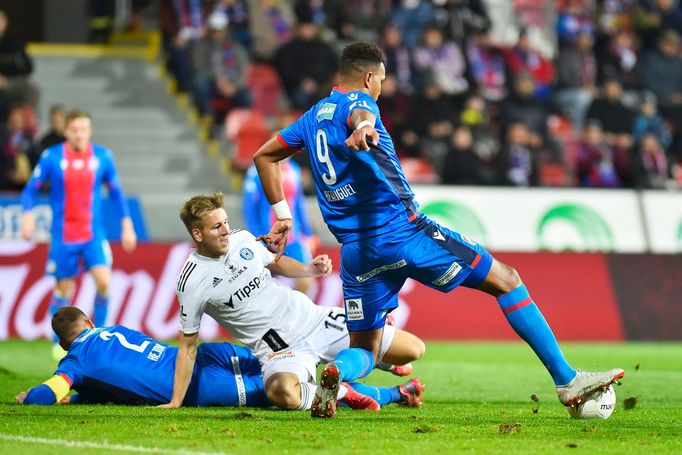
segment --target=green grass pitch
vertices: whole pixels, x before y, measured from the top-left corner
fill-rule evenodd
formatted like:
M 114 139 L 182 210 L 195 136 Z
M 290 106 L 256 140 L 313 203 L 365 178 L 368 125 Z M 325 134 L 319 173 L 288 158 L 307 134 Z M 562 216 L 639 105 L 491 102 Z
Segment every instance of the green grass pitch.
M 218 453 L 241 454 L 264 453 L 399 453 L 422 454 L 430 453 L 565 454 L 682 454 L 682 343 L 563 344 L 564 353 L 575 366 L 585 369 L 625 368 L 626 375 L 621 386 L 616 388 L 618 406 L 612 417 L 605 421 L 573 421 L 556 398 L 551 380 L 528 347 L 521 343 L 427 343 L 427 355 L 415 365 L 415 372 L 426 386 L 425 405 L 420 409 L 386 406 L 378 413 L 341 410 L 333 420 L 312 420 L 306 412 L 286 412 L 266 409 L 202 408 L 167 410 L 148 407 L 98 406 L 22 406 L 14 404 L 13 396 L 51 376 L 55 365 L 50 359 L 50 345 L 46 342 L 0 341 L 0 453 L 12 454 L 63 453 L 76 450 L 80 453 Z M 374 372 L 366 381 L 382 385 L 396 384 L 402 380 L 383 372 Z M 636 398 L 636 407 L 624 410 L 624 398 Z M 531 400 L 533 394 L 539 398 L 538 403 Z

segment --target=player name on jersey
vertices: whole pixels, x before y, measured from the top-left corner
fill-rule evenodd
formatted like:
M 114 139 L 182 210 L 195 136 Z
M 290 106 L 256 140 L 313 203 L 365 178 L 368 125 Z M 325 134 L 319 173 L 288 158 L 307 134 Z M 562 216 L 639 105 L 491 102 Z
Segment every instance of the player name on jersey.
M 344 199 L 353 195 L 357 194 L 355 190 L 351 184 L 346 184 L 341 187 L 334 190 L 329 191 L 329 190 L 324 191 L 324 195 L 328 202 L 335 202 Z

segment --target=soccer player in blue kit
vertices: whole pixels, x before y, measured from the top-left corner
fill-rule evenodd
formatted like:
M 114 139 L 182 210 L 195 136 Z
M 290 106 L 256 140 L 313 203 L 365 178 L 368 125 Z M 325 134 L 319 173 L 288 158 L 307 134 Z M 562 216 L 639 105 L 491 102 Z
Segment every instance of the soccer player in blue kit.
M 279 257 L 285 247 L 292 217 L 283 193 L 278 162 L 304 148 L 308 151 L 319 204 L 327 226 L 341 244 L 341 272 L 348 329 L 351 337 L 350 348 L 342 351 L 323 369 L 311 412 L 314 417 L 332 417 L 335 413 L 335 398 L 340 381 L 351 381 L 366 376 L 374 367 L 387 314 L 398 306 L 398 293 L 408 276 L 442 292 L 448 292 L 460 285 L 480 290 L 495 297 L 508 322 L 520 337 L 527 342 L 548 370 L 555 384 L 559 400 L 566 406 L 576 405 L 592 392 L 606 388 L 624 375 L 622 368 L 596 373 L 576 371 L 565 359 L 554 335 L 516 270 L 495 259 L 479 244 L 434 222 L 422 214 L 402 170 L 390 136 L 384 126 L 376 103 L 385 77 L 385 56 L 373 42 L 359 41 L 345 46 L 340 61 L 340 85 L 293 123 L 263 145 L 253 157 L 266 194 L 278 219 L 262 238 Z
M 53 215 L 51 230 L 51 239 L 46 271 L 57 279 L 50 307 L 50 314 L 69 304 L 74 292 L 75 279 L 80 272 L 80 260 L 92 275 L 97 291 L 94 303 L 94 319 L 97 326 L 104 326 L 107 318 L 112 258 L 110 248 L 105 235 L 101 212 L 102 186 L 105 185 L 121 216 L 121 240 L 124 250 L 131 253 L 136 247 L 136 236 L 129 212 L 129 207 L 119 180 L 111 151 L 100 145 L 91 143 L 92 129 L 90 114 L 85 111 L 76 109 L 67 114 L 65 131 L 66 141 L 48 148 L 42 154 L 22 194 L 22 235 L 27 241 L 34 235 L 35 227 L 32 211 L 35 197 L 40 189 L 49 184 L 49 200 Z M 55 339 L 53 358 L 60 359 L 64 354 Z
M 18 395 L 15 401 L 25 404 L 85 404 L 106 403 L 136 405 L 158 405 L 169 401 L 172 394 L 177 348 L 159 342 L 140 332 L 121 326 L 96 328 L 82 311 L 75 307 L 63 307 L 52 318 L 52 326 L 67 354 L 61 361 L 52 377 L 40 385 Z M 265 393 L 259 361 L 248 348 L 227 343 L 203 343 L 198 346 L 196 367 L 183 404 L 187 406 L 238 406 L 271 407 Z M 353 384 L 353 392 L 370 396 L 380 404 L 399 403 L 417 405 L 421 398 L 409 393 L 409 387 L 375 387 L 363 384 Z M 70 388 L 76 390 L 77 394 L 68 396 Z

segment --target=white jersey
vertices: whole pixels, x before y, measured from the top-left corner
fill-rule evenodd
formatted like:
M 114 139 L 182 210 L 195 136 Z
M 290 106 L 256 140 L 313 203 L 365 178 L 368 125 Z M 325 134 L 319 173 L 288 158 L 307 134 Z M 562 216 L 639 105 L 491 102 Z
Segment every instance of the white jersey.
M 188 335 L 199 332 L 201 316 L 205 313 L 211 316 L 237 340 L 249 347 L 259 359 L 265 355 L 285 349 L 296 344 L 315 330 L 329 313 L 329 309 L 314 304 L 306 295 L 285 286 L 272 277 L 266 266 L 274 260 L 274 256 L 248 231 L 234 230 L 229 234 L 229 252 L 219 259 L 204 257 L 192 250 L 184 265 L 177 282 L 177 294 L 180 307 L 180 331 Z

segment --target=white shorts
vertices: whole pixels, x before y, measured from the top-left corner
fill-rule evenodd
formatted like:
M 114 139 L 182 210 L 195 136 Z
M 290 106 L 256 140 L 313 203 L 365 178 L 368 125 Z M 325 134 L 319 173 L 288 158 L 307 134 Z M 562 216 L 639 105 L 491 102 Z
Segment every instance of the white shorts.
M 263 376 L 263 383 L 267 383 L 269 377 L 276 373 L 289 373 L 296 374 L 301 382 L 316 382 L 316 371 L 317 365 L 333 360 L 340 351 L 349 347 L 349 335 L 345 322 L 345 313 L 343 308 L 330 308 L 329 314 L 313 332 L 299 343 L 284 350 L 270 354 L 260 359 Z M 395 326 L 384 326 L 379 359 L 383 357 L 391 344 L 395 333 Z

